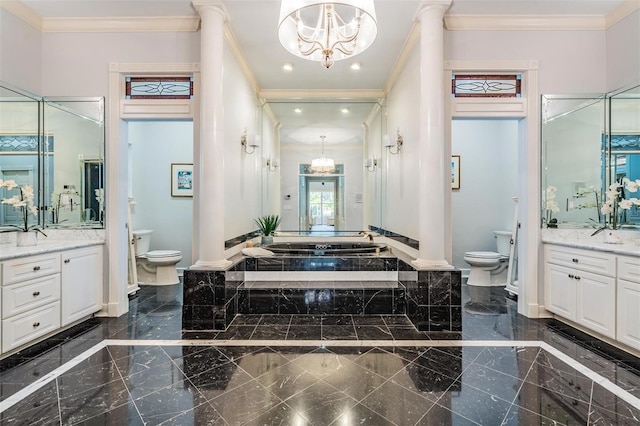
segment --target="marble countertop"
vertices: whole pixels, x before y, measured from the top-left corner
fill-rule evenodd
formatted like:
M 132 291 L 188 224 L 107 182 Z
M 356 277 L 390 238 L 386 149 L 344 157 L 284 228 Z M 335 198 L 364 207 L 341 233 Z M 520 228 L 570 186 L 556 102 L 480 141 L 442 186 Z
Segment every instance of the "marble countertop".
M 18 247 L 16 244 L 16 238 L 17 232 L 0 232 L 0 261 L 9 259 L 72 249 L 104 244 L 106 239 L 106 233 L 104 229 L 79 229 L 75 230 L 71 229 L 64 230 L 56 229 L 46 229 L 46 237 L 38 233 L 37 236 L 37 246 Z
M 80 240 L 53 240 L 48 239 L 44 241 L 39 240 L 36 246 L 32 246 L 20 247 L 16 246 L 15 242 L 12 243 L 0 244 L 0 261 L 7 260 L 20 257 L 36 255 L 72 249 L 104 244 L 105 240 L 90 240 L 86 239 Z
M 618 254 L 640 257 L 640 232 L 624 230 L 616 231 L 622 236 L 622 244 L 610 244 L 604 242 L 604 236 L 602 232 L 592 236 L 594 229 L 543 229 L 541 237 L 543 243 L 553 244 L 582 249 L 589 249 Z

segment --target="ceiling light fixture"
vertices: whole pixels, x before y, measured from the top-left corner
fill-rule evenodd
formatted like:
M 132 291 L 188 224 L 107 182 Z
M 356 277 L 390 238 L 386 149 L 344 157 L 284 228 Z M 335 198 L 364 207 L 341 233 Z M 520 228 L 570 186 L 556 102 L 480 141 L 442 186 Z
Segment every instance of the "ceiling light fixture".
M 330 68 L 335 61 L 354 56 L 367 49 L 373 42 L 377 34 L 377 23 L 373 0 L 341 0 L 337 3 L 313 0 L 282 0 L 278 30 L 278 34 L 281 44 L 291 53 L 302 58 L 315 61 L 320 61 L 323 67 Z
M 322 143 L 322 148 L 321 157 L 313 159 L 311 163 L 311 170 L 315 173 L 329 173 L 335 170 L 335 165 L 334 160 L 325 156 L 324 151 L 324 144 L 326 137 L 325 135 L 320 136 Z
M 361 64 L 359 62 L 355 62 L 351 64 L 350 68 L 355 71 L 360 70 L 361 68 Z
M 303 111 L 303 109 L 298 107 L 299 108 L 294 108 L 294 110 L 293 111 L 298 114 L 302 113 Z
M 283 68 L 284 71 L 292 71 L 293 69 L 293 64 L 289 63 L 285 63 L 282 68 Z

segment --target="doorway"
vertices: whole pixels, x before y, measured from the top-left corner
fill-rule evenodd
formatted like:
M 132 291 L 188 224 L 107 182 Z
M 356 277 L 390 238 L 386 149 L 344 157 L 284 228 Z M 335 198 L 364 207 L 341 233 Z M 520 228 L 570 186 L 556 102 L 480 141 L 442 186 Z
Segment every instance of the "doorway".
M 301 227 L 300 231 L 323 232 L 332 232 L 343 230 L 344 218 L 344 175 L 300 175 L 299 195 L 300 201 L 300 221 Z

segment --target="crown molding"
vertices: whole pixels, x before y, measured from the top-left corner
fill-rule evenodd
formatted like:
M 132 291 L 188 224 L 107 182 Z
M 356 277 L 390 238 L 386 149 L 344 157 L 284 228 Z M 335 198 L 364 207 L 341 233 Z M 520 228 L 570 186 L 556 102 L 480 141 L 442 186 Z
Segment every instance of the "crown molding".
M 260 89 L 259 85 L 245 57 L 229 24 L 227 22 L 224 26 L 224 37 L 234 57 L 239 65 L 252 88 L 255 93 L 259 93 Z
M 389 74 L 384 86 L 384 93 L 387 95 L 395 83 L 399 75 L 404 68 L 406 63 L 408 60 L 411 53 L 419 40 L 420 28 L 418 23 L 416 21 L 412 27 L 410 32 L 402 48 L 390 73 Z
M 326 99 L 336 100 L 341 99 L 351 100 L 356 99 L 377 100 L 385 97 L 384 90 L 343 90 L 339 89 L 325 90 L 272 90 L 268 89 L 266 90 L 260 90 L 258 94 L 258 98 L 263 98 L 267 100 L 272 99 L 313 99 L 317 100 Z
M 43 20 L 41 16 L 36 13 L 30 8 L 26 6 L 21 2 L 16 0 L 0 0 L 0 7 L 6 10 L 10 13 L 21 19 L 29 25 L 38 30 L 42 32 L 43 30 Z
M 106 17 L 104 18 L 49 18 L 43 19 L 42 32 L 88 32 L 92 33 L 99 32 L 189 32 L 194 32 L 199 29 L 200 17 Z
M 619 22 L 623 19 L 635 12 L 640 10 L 640 0 L 626 0 L 606 16 L 606 25 L 607 29 L 611 27 Z
M 446 29 L 450 31 L 468 30 L 493 31 L 570 31 L 601 30 L 606 30 L 606 20 L 604 16 L 598 15 L 572 15 L 568 16 L 552 15 L 445 15 L 444 20 Z

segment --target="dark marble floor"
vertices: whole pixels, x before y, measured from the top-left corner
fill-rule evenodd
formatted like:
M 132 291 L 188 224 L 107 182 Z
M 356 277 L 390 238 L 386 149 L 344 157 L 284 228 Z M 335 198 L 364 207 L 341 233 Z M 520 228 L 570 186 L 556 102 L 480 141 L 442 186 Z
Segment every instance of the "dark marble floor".
M 500 290 L 494 290 L 489 303 L 479 306 L 468 301 L 461 334 L 420 333 L 402 316 L 238 316 L 228 331 L 221 333 L 184 333 L 181 329 L 181 302 L 158 303 L 153 288 L 144 288 L 130 302 L 131 312 L 118 319 L 94 319 L 0 362 L 0 424 L 175 425 L 517 425 L 640 425 L 640 360 L 554 320 L 531 320 L 517 315 L 515 303 Z

